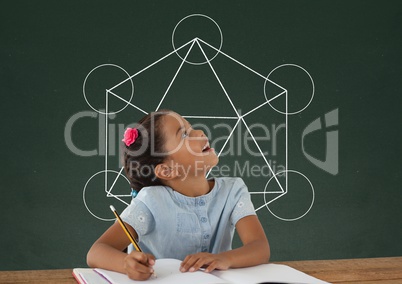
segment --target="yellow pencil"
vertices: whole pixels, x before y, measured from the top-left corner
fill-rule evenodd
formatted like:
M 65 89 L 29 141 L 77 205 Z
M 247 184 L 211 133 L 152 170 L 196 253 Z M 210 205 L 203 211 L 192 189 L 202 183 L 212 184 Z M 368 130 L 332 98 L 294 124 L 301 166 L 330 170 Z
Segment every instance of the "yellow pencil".
M 135 239 L 130 232 L 122 220 L 114 207 L 115 206 L 110 205 L 110 209 L 112 210 L 118 221 L 121 226 L 131 242 L 137 251 L 142 252 L 142 251 Z M 154 279 L 155 278 L 157 277 L 155 271 L 152 275 Z
M 142 252 L 142 251 L 135 239 L 127 228 L 123 221 L 122 220 L 114 207 L 115 206 L 110 205 L 110 209 L 112 210 L 121 226 L 131 242 L 137 251 Z

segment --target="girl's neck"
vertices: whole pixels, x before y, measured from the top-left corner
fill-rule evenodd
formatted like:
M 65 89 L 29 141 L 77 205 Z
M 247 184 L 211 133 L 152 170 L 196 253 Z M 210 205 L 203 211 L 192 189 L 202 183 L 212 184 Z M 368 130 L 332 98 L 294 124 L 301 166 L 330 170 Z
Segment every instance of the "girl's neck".
M 210 192 L 214 185 L 214 180 L 207 180 L 204 175 L 198 176 L 188 176 L 183 180 L 180 178 L 174 179 L 167 182 L 167 186 L 171 187 L 174 190 L 186 196 L 191 197 L 196 197 L 204 195 Z

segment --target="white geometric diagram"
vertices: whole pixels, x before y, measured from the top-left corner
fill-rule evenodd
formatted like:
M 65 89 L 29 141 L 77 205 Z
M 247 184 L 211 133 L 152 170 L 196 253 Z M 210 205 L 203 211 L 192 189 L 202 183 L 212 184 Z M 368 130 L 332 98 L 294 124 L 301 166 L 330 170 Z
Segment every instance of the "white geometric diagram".
M 281 220 L 286 221 L 294 221 L 303 217 L 309 212 L 313 205 L 315 195 L 313 185 L 307 177 L 300 172 L 288 169 L 288 116 L 299 113 L 309 106 L 314 96 L 314 83 L 312 78 L 308 72 L 303 68 L 294 64 L 284 64 L 275 68 L 265 77 L 222 51 L 223 39 L 223 35 L 221 30 L 217 23 L 211 18 L 202 14 L 192 14 L 182 19 L 175 27 L 172 34 L 172 41 L 173 51 L 132 75 L 119 66 L 112 64 L 103 64 L 92 69 L 86 77 L 83 84 L 83 91 L 84 97 L 88 105 L 95 111 L 101 114 L 105 115 L 105 151 L 104 170 L 96 173 L 88 179 L 83 190 L 83 201 L 88 212 L 98 219 L 105 221 L 110 221 L 115 219 L 101 218 L 89 208 L 86 198 L 86 190 L 88 185 L 95 176 L 104 174 L 104 192 L 106 197 L 115 199 L 127 205 L 129 204 L 123 199 L 132 196 L 129 194 L 114 194 L 113 190 L 116 184 L 119 179 L 124 179 L 129 183 L 123 172 L 123 167 L 116 171 L 108 169 L 108 150 L 109 136 L 107 127 L 109 116 L 115 115 L 124 109 L 129 106 L 145 115 L 152 111 L 156 111 L 160 108 L 175 80 L 182 68 L 184 64 L 201 65 L 207 64 L 223 91 L 236 116 L 207 116 L 183 115 L 184 118 L 211 119 L 236 120 L 235 124 L 222 147 L 217 153 L 218 157 L 221 155 L 239 124 L 243 124 L 248 132 L 270 171 L 272 175 L 268 182 L 263 190 L 259 191 L 249 192 L 253 195 L 264 194 L 264 204 L 256 209 L 257 212 L 265 207 L 272 215 Z M 270 99 L 265 93 L 265 85 L 264 86 L 264 94 L 266 101 L 256 106 L 244 114 L 240 114 L 237 109 L 216 71 L 212 61 L 218 56 L 223 56 L 265 80 L 265 84 L 274 84 L 281 91 Z M 267 105 L 285 117 L 285 170 L 281 172 L 274 172 L 269 162 L 266 158 L 258 142 L 253 135 L 244 118 L 255 111 Z M 179 56 L 181 60 L 181 64 L 176 72 L 158 104 L 155 108 L 149 110 L 145 110 L 132 102 L 134 91 L 134 84 L 132 79 L 171 56 Z M 312 199 L 307 210 L 299 216 L 291 218 L 286 218 L 276 215 L 268 206 L 288 193 L 288 177 L 289 173 L 296 174 L 304 178 L 308 183 L 311 188 L 312 194 Z M 308 76 L 311 82 L 312 90 L 311 98 L 306 106 L 299 110 L 291 112 L 288 109 L 288 90 L 268 78 L 272 73 L 281 68 L 285 68 L 290 66 L 297 68 L 305 72 Z M 86 84 L 89 77 L 95 72 L 104 67 L 109 67 L 118 68 L 126 74 L 128 78 L 115 85 L 105 90 L 105 111 L 101 111 L 95 108 L 89 101 L 86 94 Z M 220 38 L 220 43 L 219 47 L 215 47 L 199 37 L 195 37 L 181 46 L 175 47 L 175 34 L 177 27 L 187 20 L 195 17 L 201 18 L 209 21 L 216 27 L 219 32 Z M 128 81 L 131 85 L 131 95 L 129 99 L 125 99 L 115 92 L 117 88 Z M 196 46 L 201 52 L 206 61 L 198 62 L 193 62 L 188 59 L 190 53 Z M 109 111 L 109 100 L 111 97 L 116 98 L 126 105 L 119 110 L 115 111 Z M 280 97 L 284 97 L 285 103 L 285 110 L 277 110 L 271 103 Z M 270 192 L 267 188 L 271 182 L 276 182 L 280 190 Z M 208 57 L 204 47 L 208 47 L 216 52 L 213 57 Z M 108 173 L 116 174 L 116 177 L 109 188 Z M 285 178 L 284 187 L 279 181 L 277 176 L 283 173 Z M 280 194 L 271 200 L 266 200 L 266 196 L 271 193 Z M 185 57 L 179 54 L 179 50 L 184 50 L 188 48 Z

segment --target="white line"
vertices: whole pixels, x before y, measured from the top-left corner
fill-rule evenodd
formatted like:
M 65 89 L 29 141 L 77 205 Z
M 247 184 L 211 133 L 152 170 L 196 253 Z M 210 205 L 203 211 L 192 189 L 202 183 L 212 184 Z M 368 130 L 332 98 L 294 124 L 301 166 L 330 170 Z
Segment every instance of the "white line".
M 216 49 L 215 47 L 209 44 L 201 39 L 198 38 L 198 40 L 200 40 L 202 42 L 215 50 L 220 53 L 237 63 L 250 71 L 251 71 L 257 75 L 270 82 L 278 87 L 283 90 L 286 91 L 285 89 L 276 83 L 262 75 L 252 69 L 244 64 L 235 59 L 221 51 L 221 50 Z
M 233 128 L 225 142 L 220 151 L 218 155 L 219 158 L 224 149 L 226 145 L 230 139 L 234 132 L 236 128 L 240 121 L 240 119 L 238 119 L 238 120 Z M 206 176 L 207 178 L 212 170 L 212 167 L 208 172 Z
M 270 102 L 267 101 L 265 102 L 253 109 L 246 113 L 247 114 L 242 115 L 242 118 L 248 115 L 261 107 Z
M 130 204 L 126 202 L 117 196 L 110 193 L 108 196 L 108 197 L 112 197 L 115 198 L 128 206 Z
M 218 155 L 219 158 L 224 149 L 226 145 L 230 139 L 234 132 L 236 128 L 240 121 L 240 119 L 238 119 L 238 120 L 233 128 L 225 142 L 220 151 Z
M 110 90 L 107 90 L 107 92 L 108 92 L 117 98 L 121 100 L 131 106 L 142 112 L 147 115 L 149 113 L 145 111 L 137 106 L 126 100 L 115 94 Z
M 279 191 L 265 191 L 263 192 L 248 192 L 251 194 L 274 194 L 283 193 L 285 192 Z
M 144 68 L 133 75 L 109 89 L 110 90 L 112 90 L 116 88 L 129 80 L 130 80 L 134 77 L 138 75 L 144 71 L 148 69 L 154 65 L 158 63 L 171 55 L 175 53 L 186 46 L 187 45 L 193 41 L 194 40 L 192 40 L 179 47 L 179 48 L 174 50 L 168 54 L 164 56 L 158 60 Z
M 238 117 L 226 117 L 210 116 L 194 116 L 186 115 L 182 115 L 183 118 L 190 118 L 207 119 L 234 119 L 238 120 L 240 118 Z
M 106 197 L 132 197 L 132 195 L 123 195 L 125 194 L 121 195 L 116 194 L 118 195 L 111 194 L 107 194 Z
M 107 176 L 108 176 L 107 172 L 108 166 L 108 127 L 108 90 L 106 90 L 105 93 L 105 134 L 105 183 L 104 187 L 106 193 L 107 191 L 108 181 Z
M 197 41 L 196 41 L 204 56 L 208 63 L 208 64 L 210 67 L 215 76 L 224 92 L 227 97 L 229 101 L 232 106 L 233 109 L 238 117 L 240 117 L 240 116 L 236 109 L 227 92 L 220 80 L 217 74 L 212 66 L 210 61 L 206 55 L 200 44 L 197 39 Z
M 248 115 L 258 109 L 266 104 L 271 102 L 273 100 L 284 94 L 286 91 L 283 92 L 274 97 L 269 100 L 268 100 L 255 108 L 251 110 L 242 116 L 243 117 L 247 116 Z
M 181 69 L 183 65 L 186 61 L 186 59 L 191 51 L 194 45 L 195 41 L 193 41 L 190 47 L 181 63 L 173 78 L 164 94 L 155 111 L 157 111 L 161 105 L 170 89 L 173 83 Z
M 107 191 L 107 195 L 108 193 L 109 195 L 112 190 L 115 184 L 120 176 L 120 175 L 122 172 L 124 168 L 123 166 L 120 171 L 117 175 L 113 183 L 109 189 L 109 191 Z
M 264 207 L 269 204 L 278 199 L 286 194 L 286 192 L 283 193 L 275 198 L 266 203 L 255 210 L 256 212 Z
M 259 151 L 262 157 L 266 163 L 270 170 L 273 175 L 274 178 L 277 182 L 283 193 L 284 191 L 279 181 L 276 176 L 275 172 L 272 169 L 269 163 L 266 159 L 265 154 L 264 156 L 263 152 L 255 139 L 249 128 L 247 124 L 243 118 L 241 118 L 241 119 L 246 127 L 253 140 Z
M 288 94 L 286 90 L 285 95 L 285 106 L 286 110 L 285 119 L 285 140 L 285 148 L 286 146 L 285 157 L 286 161 L 285 162 L 285 192 L 289 191 L 288 190 Z
M 268 100 L 267 102 L 271 102 L 273 100 L 286 93 L 288 91 L 286 90 L 276 96 Z

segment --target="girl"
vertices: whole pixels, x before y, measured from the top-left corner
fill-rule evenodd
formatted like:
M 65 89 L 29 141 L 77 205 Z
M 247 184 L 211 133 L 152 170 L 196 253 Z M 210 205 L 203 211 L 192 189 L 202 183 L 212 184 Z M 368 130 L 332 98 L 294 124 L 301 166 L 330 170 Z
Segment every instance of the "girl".
M 125 149 L 124 154 L 124 168 L 132 187 L 138 194 L 120 215 L 144 252 L 133 251 L 129 254 L 122 251 L 131 243 L 117 221 L 93 244 L 87 255 L 88 266 L 112 270 L 127 274 L 132 280 L 147 280 L 153 273 L 153 266 L 157 258 L 171 258 L 182 259 L 180 272 L 193 272 L 204 266 L 207 273 L 217 269 L 223 269 L 252 266 L 268 262 L 270 257 L 269 244 L 262 227 L 256 215 L 246 186 L 240 178 L 224 178 L 206 179 L 206 172 L 217 164 L 218 158 L 203 131 L 194 129 L 183 117 L 171 111 L 166 110 L 151 113 L 140 121 L 137 128 L 128 128 L 123 139 Z M 231 245 L 235 228 L 244 246 L 232 250 Z

